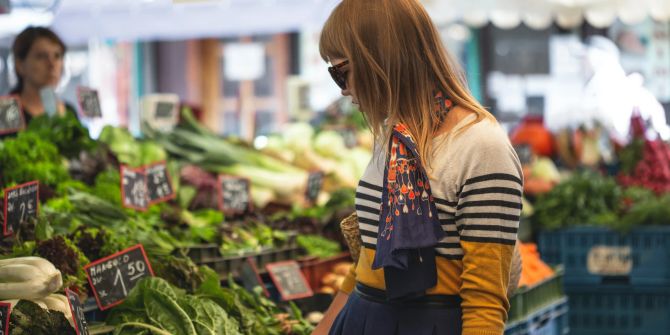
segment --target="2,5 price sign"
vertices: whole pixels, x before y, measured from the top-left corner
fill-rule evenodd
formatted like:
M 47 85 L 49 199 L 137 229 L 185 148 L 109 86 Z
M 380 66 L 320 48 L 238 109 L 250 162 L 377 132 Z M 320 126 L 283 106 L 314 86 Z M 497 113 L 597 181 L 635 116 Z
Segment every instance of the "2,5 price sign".
M 93 289 L 94 295 L 99 308 L 104 311 L 123 302 L 132 288 L 138 283 L 140 279 L 154 275 L 149 261 L 142 245 L 137 245 L 91 263 L 84 267 L 90 284 Z
M 9 236 L 18 230 L 21 224 L 25 222 L 29 219 L 37 216 L 39 208 L 39 181 L 33 181 L 28 183 L 5 189 L 4 192 L 4 209 L 3 235 Z
M 9 335 L 10 311 L 11 313 L 11 304 L 9 303 L 0 302 L 0 335 Z

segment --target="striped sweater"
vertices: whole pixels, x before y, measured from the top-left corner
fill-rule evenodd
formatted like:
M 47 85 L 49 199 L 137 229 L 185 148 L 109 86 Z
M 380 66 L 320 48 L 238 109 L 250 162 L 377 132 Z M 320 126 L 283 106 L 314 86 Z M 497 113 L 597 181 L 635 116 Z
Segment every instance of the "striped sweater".
M 446 235 L 436 247 L 438 279 L 438 285 L 427 292 L 431 294 L 460 295 L 462 299 L 463 321 L 463 335 L 502 335 L 509 307 L 507 295 L 510 267 L 521 212 L 522 180 L 521 167 L 515 152 L 502 128 L 492 121 L 484 120 L 457 132 L 462 128 L 473 121 L 475 116 L 471 115 L 460 122 L 451 133 L 436 137 L 434 141 L 434 155 L 428 171 L 432 190 L 441 223 Z M 359 183 L 356 194 L 356 207 L 363 244 L 359 262 L 346 279 L 342 289 L 346 293 L 351 293 L 356 282 L 380 289 L 385 289 L 383 270 L 371 270 L 376 248 L 385 159 L 384 155 L 378 152 L 369 164 Z

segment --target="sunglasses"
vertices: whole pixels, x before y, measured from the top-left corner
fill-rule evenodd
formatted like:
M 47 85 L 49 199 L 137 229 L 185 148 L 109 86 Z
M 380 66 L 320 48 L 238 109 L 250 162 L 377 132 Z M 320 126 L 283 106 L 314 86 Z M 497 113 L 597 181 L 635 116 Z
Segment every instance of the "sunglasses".
M 347 76 L 346 78 L 347 73 L 341 70 L 341 68 L 349 64 L 349 62 L 347 59 L 346 61 L 330 67 L 328 67 L 328 70 L 332 78 L 335 82 L 342 90 L 346 90 L 347 86 Z

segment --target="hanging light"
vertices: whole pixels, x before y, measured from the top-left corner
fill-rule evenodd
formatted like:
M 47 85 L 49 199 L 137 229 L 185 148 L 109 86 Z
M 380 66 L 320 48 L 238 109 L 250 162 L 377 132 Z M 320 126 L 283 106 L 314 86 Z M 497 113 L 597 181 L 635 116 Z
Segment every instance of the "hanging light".
M 581 25 L 583 21 L 582 10 L 577 7 L 558 7 L 558 10 L 556 14 L 556 21 L 559 26 L 566 29 L 571 29 Z
M 611 25 L 615 21 L 616 17 L 616 10 L 613 3 L 603 3 L 602 5 L 594 6 L 586 9 L 585 13 L 585 17 L 588 22 L 593 26 L 597 28 L 605 28 Z
M 648 4 L 641 4 L 639 0 L 625 0 L 621 2 L 618 8 L 618 16 L 621 21 L 626 24 L 631 25 L 640 23 L 645 20 L 646 16 L 647 16 Z

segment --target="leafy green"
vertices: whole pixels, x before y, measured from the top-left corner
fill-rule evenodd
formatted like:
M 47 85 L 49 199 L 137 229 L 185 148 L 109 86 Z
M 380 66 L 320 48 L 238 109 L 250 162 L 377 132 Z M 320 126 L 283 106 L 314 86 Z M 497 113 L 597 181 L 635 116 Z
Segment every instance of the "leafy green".
M 611 225 L 618 219 L 618 211 L 622 195 L 622 189 L 613 178 L 602 176 L 594 172 L 584 171 L 577 172 L 569 179 L 561 183 L 549 192 L 539 197 L 534 207 L 535 211 L 533 217 L 534 223 L 548 229 L 556 229 L 569 226 L 590 224 Z
M 327 258 L 332 257 L 338 255 L 341 251 L 339 243 L 327 239 L 318 235 L 299 235 L 297 238 L 297 242 L 299 246 L 307 251 L 308 255 L 317 257 L 322 258 Z
M 13 183 L 19 184 L 34 180 L 39 180 L 41 184 L 53 187 L 70 179 L 62 157 L 59 154 L 57 147 L 42 138 L 37 134 L 29 132 L 20 132 L 16 138 L 5 140 L 0 147 L 0 166 L 2 166 L 2 172 L 0 175 L 0 186 L 7 186 Z
M 116 156 L 120 163 L 132 167 L 139 167 L 160 161 L 164 161 L 167 157 L 165 150 L 160 146 L 153 142 L 136 140 L 126 129 L 110 126 L 106 126 L 101 133 L 99 139 L 101 142 L 107 144 L 109 148 Z
M 229 318 L 227 313 L 217 304 L 208 299 L 199 296 L 187 295 L 183 291 L 175 289 L 163 279 L 155 277 L 142 279 L 132 290 L 127 298 L 120 306 L 112 310 L 107 319 L 107 323 L 116 326 L 115 334 L 137 334 L 147 331 L 152 334 L 191 335 L 238 335 L 237 324 L 234 320 Z
M 36 134 L 44 140 L 55 145 L 63 156 L 70 158 L 75 158 L 83 151 L 88 151 L 96 148 L 97 143 L 90 138 L 88 131 L 77 119 L 74 113 L 67 113 L 62 116 L 54 116 L 44 115 L 32 119 L 26 131 Z

